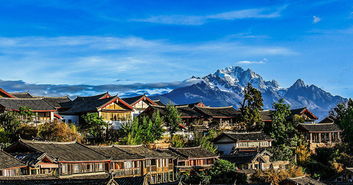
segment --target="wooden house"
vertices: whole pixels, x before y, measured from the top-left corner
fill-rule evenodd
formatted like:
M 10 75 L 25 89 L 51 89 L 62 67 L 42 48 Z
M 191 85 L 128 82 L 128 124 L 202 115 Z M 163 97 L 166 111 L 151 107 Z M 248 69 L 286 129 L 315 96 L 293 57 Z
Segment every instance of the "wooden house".
M 157 105 L 157 104 L 145 95 L 141 95 L 139 96 L 130 97 L 126 98 L 122 98 L 123 102 L 124 101 L 134 108 L 134 111 L 132 113 L 134 118 L 135 117 L 137 116 L 150 106 L 153 105 Z
M 15 158 L 11 155 L 1 150 L 0 151 L 0 176 L 5 177 L 13 176 L 17 176 L 26 175 L 26 165 L 22 163 L 22 162 Z
M 136 154 L 140 156 L 144 157 L 144 161 L 142 165 L 142 173 L 143 175 L 147 175 L 149 178 L 149 182 L 152 184 L 164 183 L 171 182 L 175 182 L 174 163 L 175 157 L 165 152 L 154 150 L 148 149 L 148 148 L 141 145 L 116 145 L 116 147 L 128 153 L 132 154 Z
M 279 184 L 284 185 L 326 185 L 326 183 L 321 182 L 310 177 L 306 176 L 300 176 L 302 177 L 298 177 L 288 178 Z
M 347 168 L 331 179 L 333 180 L 329 181 L 333 183 L 331 184 L 353 184 L 353 170 L 352 166 L 350 169 L 349 167 Z
M 207 150 L 200 147 L 185 147 L 183 148 L 170 148 L 162 150 L 163 151 L 167 152 L 176 157 L 176 168 L 178 172 L 188 172 L 192 170 L 200 171 L 211 168 L 215 162 L 219 157 L 219 156 L 215 154 L 210 152 Z
M 269 136 L 262 132 L 225 132 L 216 137 L 213 142 L 217 148 L 220 154 L 225 155 L 231 154 L 232 153 L 238 150 L 244 150 L 260 148 L 267 148 L 272 146 L 272 140 Z
M 111 159 L 110 166 L 110 171 L 113 175 L 115 178 L 130 177 L 139 176 L 143 176 L 142 168 L 145 158 L 142 156 L 124 151 L 115 146 L 88 146 L 92 149 L 102 154 Z
M 49 104 L 42 98 L 0 98 L 0 112 L 12 111 L 19 112 L 21 108 L 25 107 L 30 109 L 30 111 L 34 113 L 34 115 L 31 119 L 33 123 L 38 123 L 49 122 L 54 120 L 54 114 L 56 110 L 53 106 Z
M 36 174 L 47 174 L 48 170 L 52 174 L 60 176 L 65 176 L 85 174 L 105 173 L 110 169 L 109 165 L 110 159 L 100 153 L 89 148 L 83 145 L 76 142 L 54 142 L 34 141 L 30 141 L 21 139 L 17 142 L 4 150 L 9 153 L 20 158 L 24 156 L 28 158 L 32 158 L 40 161 L 40 165 L 30 167 L 30 171 Z
M 222 129 L 234 129 L 237 125 L 239 118 L 239 112 L 232 107 L 208 107 L 199 102 L 194 104 L 177 105 L 175 106 L 181 116 L 182 122 L 181 124 L 185 127 L 195 131 L 206 131 L 211 128 Z M 145 110 L 141 115 L 146 116 L 151 116 L 155 112 L 159 111 L 162 116 L 166 114 L 166 106 L 151 106 Z
M 271 161 L 272 154 L 268 151 L 265 149 L 253 149 L 255 150 L 238 151 L 228 155 L 225 155 L 221 156 L 221 159 L 227 160 L 231 162 L 236 164 L 237 167 L 241 170 L 265 170 L 272 169 L 276 170 L 281 169 L 285 169 L 288 164 L 289 166 L 289 161 Z
M 98 95 L 94 96 L 78 97 L 74 100 L 66 104 L 65 106 L 69 107 L 67 111 L 58 112 L 66 122 L 70 123 L 75 123 L 80 124 L 78 123 L 82 122 L 81 116 L 88 113 L 98 113 L 98 115 L 102 117 L 104 121 L 106 121 L 111 124 L 113 128 L 120 128 L 122 124 L 126 123 L 131 121 L 132 119 L 131 113 L 134 111 L 133 107 L 118 97 L 116 96 L 112 96 L 108 93 Z
M 304 124 L 299 124 L 298 129 L 300 133 L 302 133 L 310 145 L 310 148 L 313 152 L 316 148 L 321 147 L 332 147 L 339 143 L 341 143 L 341 135 L 342 131 L 339 127 L 339 126 L 334 123 L 302 123 Z
M 300 122 L 305 123 L 313 123 L 318 120 L 318 117 L 308 109 L 306 107 L 302 107 L 304 108 L 292 109 L 290 110 L 290 114 L 287 118 L 287 120 Z M 272 117 L 273 111 L 271 110 L 265 110 L 261 112 L 262 121 L 266 124 L 271 124 L 272 122 Z

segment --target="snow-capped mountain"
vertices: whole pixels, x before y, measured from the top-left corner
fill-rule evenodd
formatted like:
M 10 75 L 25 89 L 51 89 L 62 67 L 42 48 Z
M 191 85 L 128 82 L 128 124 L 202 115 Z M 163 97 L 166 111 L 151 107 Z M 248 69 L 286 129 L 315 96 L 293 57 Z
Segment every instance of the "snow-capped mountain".
M 231 105 L 237 107 L 242 100 L 244 87 L 249 83 L 261 91 L 264 99 L 264 109 L 271 109 L 273 102 L 277 101 L 282 98 L 294 108 L 307 107 L 321 118 L 327 115 L 330 109 L 340 102 L 346 101 L 345 98 L 338 96 L 334 96 L 314 85 L 306 85 L 303 80 L 299 79 L 290 88 L 281 88 L 276 80 L 266 81 L 259 75 L 249 69 L 245 70 L 239 66 L 234 66 L 219 70 L 212 74 L 202 77 L 193 77 L 184 81 L 186 86 L 174 89 L 173 91 L 155 98 L 159 98 L 180 104 L 193 103 L 191 102 L 201 101 L 210 106 L 227 106 Z

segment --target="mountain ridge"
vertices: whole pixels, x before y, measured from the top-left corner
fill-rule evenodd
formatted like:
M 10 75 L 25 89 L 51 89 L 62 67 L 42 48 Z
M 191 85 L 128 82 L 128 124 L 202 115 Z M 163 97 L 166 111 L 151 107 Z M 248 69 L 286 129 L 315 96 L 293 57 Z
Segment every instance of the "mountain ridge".
M 302 79 L 298 79 L 294 84 L 287 88 L 280 87 L 278 82 L 274 80 L 267 81 L 262 78 L 262 76 L 249 69 L 245 70 L 238 66 L 231 66 L 223 69 L 219 69 L 215 72 L 202 77 L 196 77 L 194 76 L 184 81 L 186 85 L 175 89 L 168 93 L 152 97 L 155 99 L 162 98 L 178 104 L 183 104 L 201 101 L 210 106 L 231 106 L 238 107 L 242 99 L 244 87 L 249 83 L 254 87 L 260 90 L 263 96 L 264 102 L 264 109 L 272 109 L 272 104 L 282 98 L 293 108 L 307 107 L 320 117 L 320 119 L 324 118 L 332 108 L 339 103 L 347 101 L 347 99 L 340 96 L 335 96 L 312 84 L 308 86 Z

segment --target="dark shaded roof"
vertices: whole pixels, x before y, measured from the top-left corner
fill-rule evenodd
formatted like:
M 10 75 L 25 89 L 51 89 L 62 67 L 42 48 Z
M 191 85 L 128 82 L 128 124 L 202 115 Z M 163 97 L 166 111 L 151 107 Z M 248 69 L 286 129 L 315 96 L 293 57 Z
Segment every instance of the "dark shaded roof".
M 136 154 L 142 156 L 146 158 L 175 158 L 166 152 L 149 149 L 147 147 L 140 145 L 113 145 L 115 146 L 122 150 L 128 152 L 126 153 Z
M 14 96 L 17 98 L 33 98 L 33 97 L 30 93 L 26 92 L 15 92 L 10 94 Z
M 196 103 L 183 104 L 175 105 L 176 107 L 185 106 L 192 107 L 190 108 L 197 106 L 204 107 L 205 106 L 203 102 L 194 102 Z
M 87 96 L 79 96 L 73 101 L 89 101 L 101 99 L 108 97 L 112 97 L 111 96 L 107 91 L 106 93 L 98 94 L 99 95 Z
M 240 113 L 241 112 L 236 111 L 233 107 L 195 107 L 195 111 L 196 110 L 208 116 L 213 117 L 239 117 Z
M 271 137 L 262 132 L 241 132 L 237 133 L 231 132 L 226 132 L 221 134 L 213 140 L 216 142 L 220 139 L 224 137 L 228 137 L 236 142 L 237 141 L 249 141 L 266 140 L 272 140 Z
M 1 94 L 0 98 L 1 96 L 5 96 L 11 98 L 15 98 L 15 97 L 6 91 L 4 89 L 0 88 L 0 96 Z
M 194 110 L 194 109 L 187 106 L 182 106 L 184 107 L 176 107 L 182 118 L 189 117 L 201 117 L 204 115 L 199 112 Z M 166 116 L 166 106 L 150 106 L 146 112 L 140 115 L 143 115 L 148 112 L 150 111 L 154 112 L 159 111 L 160 115 L 164 116 L 165 114 Z
M 303 176 L 301 177 L 289 178 L 284 181 L 292 182 L 298 185 L 326 185 L 326 183 L 321 182 L 314 179 L 310 177 Z
M 268 150 L 263 149 L 258 151 L 257 150 L 249 151 L 236 152 L 236 153 L 228 155 L 221 156 L 221 159 L 227 160 L 233 163 L 238 164 L 245 164 L 250 163 L 257 158 L 257 157 L 262 155 L 266 153 L 271 156 L 273 155 L 267 151 Z
M 38 162 L 42 162 L 41 161 L 44 157 L 48 157 L 51 160 L 53 160 L 44 153 L 42 152 L 36 152 L 34 153 L 19 153 L 13 154 L 15 158 L 21 161 L 27 165 L 33 166 L 37 165 Z
M 186 147 L 184 148 L 169 148 L 169 150 L 177 154 L 178 155 L 182 156 L 187 159 L 198 158 L 215 158 L 219 156 L 201 147 Z
M 291 116 L 290 114 L 291 119 L 294 115 L 299 115 L 304 113 L 308 113 L 308 115 L 309 115 L 311 119 L 315 119 L 316 120 L 318 119 L 317 116 L 316 116 L 305 107 L 302 108 L 294 109 L 289 110 L 291 111 Z
M 153 103 L 154 101 L 157 105 L 162 106 L 167 106 L 160 101 L 162 100 L 153 100 Z
M 309 123 L 307 124 L 299 124 L 298 128 L 302 129 L 306 131 L 313 132 L 317 131 L 318 132 L 323 131 L 321 132 L 328 131 L 342 131 L 339 127 L 339 126 L 333 123 Z
M 96 151 L 113 160 L 119 160 L 138 159 L 142 159 L 145 158 L 136 154 L 129 153 L 114 146 L 87 146 L 90 148 Z
M 114 179 L 118 184 L 119 185 L 147 185 L 149 184 L 146 177 L 144 176 L 139 176 L 137 177 L 132 177 L 118 178 L 114 178 Z
M 63 97 L 42 97 L 45 102 L 46 100 L 46 102 L 54 107 L 58 108 L 62 107 L 66 107 L 64 106 L 66 102 L 67 103 L 71 102 L 72 101 L 68 98 L 70 97 L 65 96 Z
M 11 155 L 7 153 L 4 151 L 0 150 L 0 169 L 4 169 L 16 167 L 22 167 L 26 165 L 22 163 Z
M 326 117 L 322 120 L 318 123 L 334 123 L 334 118 L 333 118 L 329 116 L 327 117 Z
M 131 105 L 138 101 L 139 100 L 146 95 L 140 95 L 138 96 L 130 97 L 126 98 L 122 98 L 125 102 Z
M 57 159 L 59 161 L 98 161 L 107 160 L 109 159 L 105 156 L 83 145 L 76 142 L 54 142 L 36 141 L 32 141 L 20 139 L 18 143 L 16 144 L 24 145 L 34 149 L 34 152 L 40 152 L 45 153 L 53 159 Z
M 8 110 L 19 110 L 21 106 L 22 107 L 27 107 L 31 109 L 33 111 L 37 111 L 42 110 L 51 111 L 49 110 L 55 111 L 55 108 L 49 104 L 41 98 L 0 98 L 0 105 L 4 107 Z
M 53 176 L 28 175 L 24 176 L 10 177 L 0 177 L 0 184 L 9 185 L 117 185 L 116 181 L 115 180 L 110 178 L 108 174 L 99 174 L 95 175 L 89 174 L 91 175 L 86 175 L 78 176 L 67 178 L 61 178 Z
M 114 96 L 112 97 L 101 99 L 93 100 L 85 101 L 87 100 L 78 101 L 74 100 L 73 103 L 72 107 L 68 110 L 64 112 L 61 113 L 63 114 L 76 114 L 90 112 L 94 112 L 98 111 L 98 109 L 102 107 L 108 103 L 118 100 L 118 104 L 121 105 L 120 101 L 121 101 L 118 97 Z M 130 110 L 130 107 L 129 108 Z

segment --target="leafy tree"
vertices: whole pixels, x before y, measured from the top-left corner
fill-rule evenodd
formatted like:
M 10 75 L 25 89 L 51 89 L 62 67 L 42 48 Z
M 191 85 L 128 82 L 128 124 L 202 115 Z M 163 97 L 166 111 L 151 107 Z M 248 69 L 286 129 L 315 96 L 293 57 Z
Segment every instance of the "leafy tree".
M 180 135 L 174 135 L 171 140 L 171 145 L 174 147 L 178 148 L 185 147 L 185 146 L 187 143 L 186 139 L 182 136 Z
M 103 118 L 96 113 L 88 113 L 82 116 L 82 117 L 84 121 L 84 124 L 81 124 L 80 127 L 83 131 L 87 132 L 88 136 L 95 143 L 99 142 L 103 142 L 108 137 L 108 133 L 109 124 L 103 120 Z
M 39 130 L 38 132 L 38 127 L 36 127 L 36 126 L 24 123 L 22 123 L 18 128 L 16 132 L 16 135 L 23 139 L 31 140 L 36 138 L 38 134 Z
M 17 140 L 18 138 L 16 134 L 17 130 L 19 127 L 21 122 L 20 121 L 20 117 L 18 113 L 16 112 L 5 112 L 0 114 L 0 129 L 3 129 L 2 136 L 8 138 L 3 141 L 13 142 Z
M 205 149 L 213 153 L 217 153 L 217 149 L 215 145 L 213 144 L 212 140 L 216 137 L 216 133 L 213 131 L 209 131 L 211 132 L 207 135 L 205 135 L 203 134 L 198 132 L 194 132 L 194 139 L 190 141 L 189 141 L 188 145 L 191 146 L 200 146 Z
M 81 136 L 77 131 L 77 130 L 76 126 L 72 124 L 68 124 L 58 121 L 53 121 L 55 122 L 51 122 L 45 123 L 39 126 L 39 130 L 38 135 L 41 139 L 50 141 L 65 142 L 69 141 L 73 141 L 75 140 L 80 142 L 82 140 Z
M 171 137 L 172 138 L 175 132 L 179 130 L 179 124 L 182 123 L 181 116 L 176 107 L 172 105 L 168 104 L 166 108 L 166 113 L 164 119 L 165 123 L 169 130 Z
M 353 121 L 352 123 L 353 117 L 353 100 L 349 98 L 348 102 L 339 104 L 330 112 L 331 118 L 332 116 L 335 120 L 336 124 L 338 124 L 343 131 L 343 135 L 344 139 L 351 147 L 352 149 L 353 145 Z
M 163 131 L 162 125 L 163 121 L 163 120 L 162 116 L 161 118 L 158 111 L 151 118 L 145 117 L 141 117 L 135 118 L 131 124 L 125 124 L 120 131 L 122 136 L 121 142 L 125 144 L 143 144 L 141 143 L 147 144 L 152 143 L 157 140 L 158 140 L 162 137 Z
M 252 179 L 259 182 L 263 182 L 270 183 L 274 185 L 279 185 L 281 181 L 285 180 L 285 179 L 294 177 L 303 176 L 304 174 L 303 169 L 300 167 L 298 167 L 293 165 L 286 169 L 277 170 L 271 169 L 263 171 L 259 170 L 253 175 Z
M 308 161 L 309 160 L 310 160 L 311 153 L 308 145 L 302 144 L 297 147 L 295 152 L 297 156 L 297 162 L 300 164 L 302 164 Z
M 242 121 L 245 122 L 248 128 L 246 129 L 255 129 L 260 126 L 261 127 L 263 123 L 261 117 L 261 113 L 263 105 L 263 101 L 262 96 L 260 91 L 255 88 L 249 83 L 245 88 L 243 94 L 244 92 L 244 98 L 240 109 L 242 117 Z
M 31 108 L 24 106 L 23 106 L 19 108 L 19 112 L 18 112 L 19 114 L 22 119 L 21 119 L 22 121 L 29 122 L 33 121 L 32 118 L 34 114 L 31 110 Z

